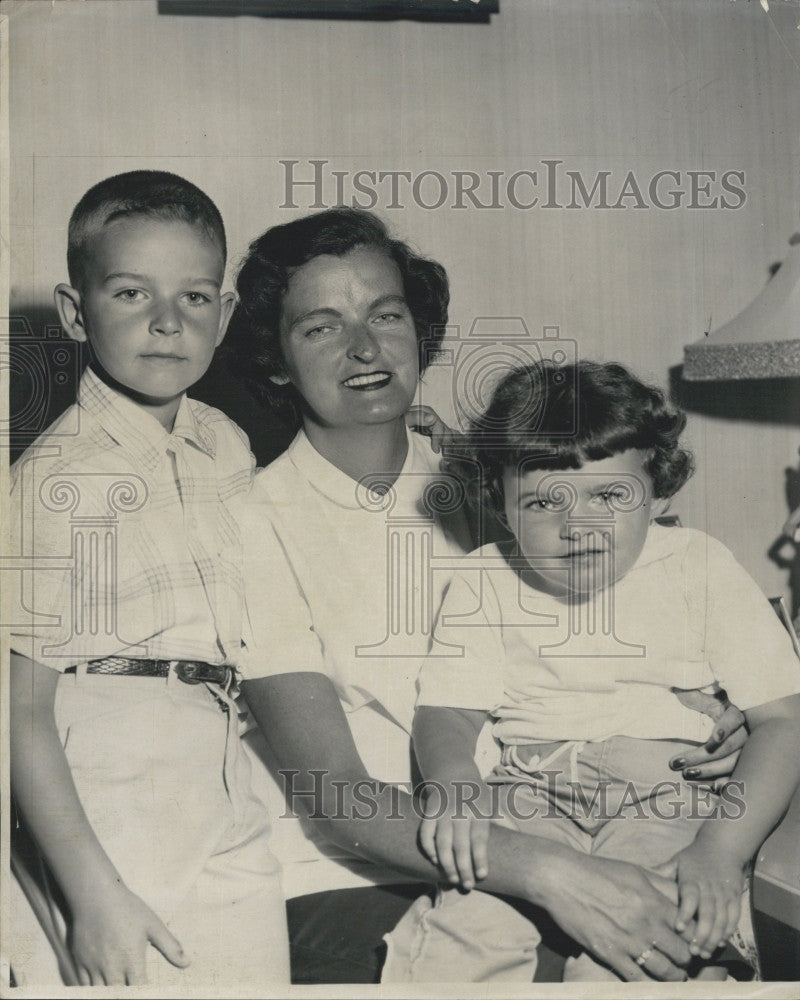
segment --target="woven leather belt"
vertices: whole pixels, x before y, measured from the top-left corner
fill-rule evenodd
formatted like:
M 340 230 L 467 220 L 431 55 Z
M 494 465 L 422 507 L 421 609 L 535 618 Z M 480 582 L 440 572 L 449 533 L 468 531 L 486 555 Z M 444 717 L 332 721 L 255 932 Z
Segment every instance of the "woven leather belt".
M 94 660 L 88 662 L 86 673 L 91 674 L 99 674 L 125 676 L 167 677 L 173 664 L 177 678 L 188 684 L 213 683 L 225 687 L 229 684 L 232 674 L 231 666 L 210 664 L 200 661 L 140 659 L 112 656 Z M 71 666 L 65 672 L 74 674 L 78 668 Z

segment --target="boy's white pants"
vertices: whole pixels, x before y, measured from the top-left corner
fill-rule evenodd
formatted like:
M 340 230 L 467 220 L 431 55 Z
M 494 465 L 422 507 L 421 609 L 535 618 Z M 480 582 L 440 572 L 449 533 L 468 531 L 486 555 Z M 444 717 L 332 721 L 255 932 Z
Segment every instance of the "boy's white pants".
M 217 686 L 185 684 L 172 673 L 167 679 L 89 675 L 80 666 L 77 673 L 60 677 L 54 714 L 80 799 L 97 836 L 128 888 L 142 898 L 165 922 L 192 961 L 185 970 L 174 968 L 152 947 L 147 948 L 148 985 L 196 996 L 237 996 L 265 994 L 271 985 L 289 982 L 288 946 L 284 903 L 279 880 L 279 867 L 269 850 L 266 808 L 251 790 L 250 763 L 239 737 L 238 716 L 234 702 Z M 3 950 L 19 983 L 33 988 L 61 982 L 53 953 L 13 879 L 12 907 Z

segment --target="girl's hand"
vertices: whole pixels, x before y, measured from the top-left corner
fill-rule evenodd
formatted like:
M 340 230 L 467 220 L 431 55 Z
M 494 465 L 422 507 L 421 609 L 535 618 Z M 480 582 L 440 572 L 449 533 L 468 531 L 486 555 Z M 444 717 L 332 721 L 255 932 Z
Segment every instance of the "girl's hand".
M 446 425 L 431 407 L 424 405 L 418 405 L 410 408 L 404 417 L 407 425 L 418 432 L 430 437 L 432 450 L 438 454 L 446 447 L 455 443 L 459 436 L 455 431 Z
M 679 894 L 679 908 L 675 927 L 681 934 L 691 919 L 696 916 L 697 926 L 690 944 L 691 952 L 707 960 L 716 948 L 723 946 L 736 928 L 739 917 L 744 880 L 744 866 L 719 850 L 708 849 L 698 840 L 675 856 Z
M 148 944 L 153 944 L 170 963 L 183 969 L 190 963 L 180 944 L 157 915 L 137 896 L 119 884 L 108 891 L 100 891 L 75 910 L 70 944 L 81 985 L 142 985 L 146 983 L 145 957 Z
M 452 884 L 460 884 L 466 891 L 474 888 L 476 881 L 487 878 L 488 872 L 488 846 L 490 826 L 491 806 L 488 794 L 468 803 L 461 798 L 455 797 L 457 813 L 437 795 L 427 794 L 423 803 L 424 817 L 420 825 L 420 846 L 431 862 L 439 866 Z

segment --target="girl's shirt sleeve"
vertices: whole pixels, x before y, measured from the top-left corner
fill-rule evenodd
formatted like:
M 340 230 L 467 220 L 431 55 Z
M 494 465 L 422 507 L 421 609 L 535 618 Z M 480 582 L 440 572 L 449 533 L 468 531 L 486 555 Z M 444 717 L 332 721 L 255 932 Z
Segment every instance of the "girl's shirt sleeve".
M 500 606 L 488 572 L 477 566 L 456 571 L 445 595 L 435 630 L 431 651 L 424 662 L 418 678 L 417 706 L 438 706 L 489 711 L 502 700 L 504 691 L 502 669 L 505 657 Z
M 762 591 L 724 545 L 707 536 L 707 546 L 704 552 L 694 554 L 706 559 L 706 574 L 692 572 L 694 579 L 705 579 L 707 594 L 706 652 L 715 678 L 727 692 L 730 700 L 743 711 L 800 692 L 800 662 L 794 650 L 790 635 L 773 610 Z

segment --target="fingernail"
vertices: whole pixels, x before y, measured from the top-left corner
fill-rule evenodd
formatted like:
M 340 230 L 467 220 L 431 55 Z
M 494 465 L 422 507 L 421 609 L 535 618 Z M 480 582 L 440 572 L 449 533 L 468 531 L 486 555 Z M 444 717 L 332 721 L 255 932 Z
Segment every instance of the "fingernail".
M 700 777 L 700 773 L 699 769 L 695 768 L 690 768 L 685 771 L 685 777 L 689 779 L 695 779 Z
M 685 758 L 681 757 L 677 757 L 670 761 L 669 765 L 672 770 L 682 770 L 685 765 Z
M 676 922 L 675 928 L 677 932 L 681 933 L 685 930 L 686 926 L 685 922 L 680 920 Z

